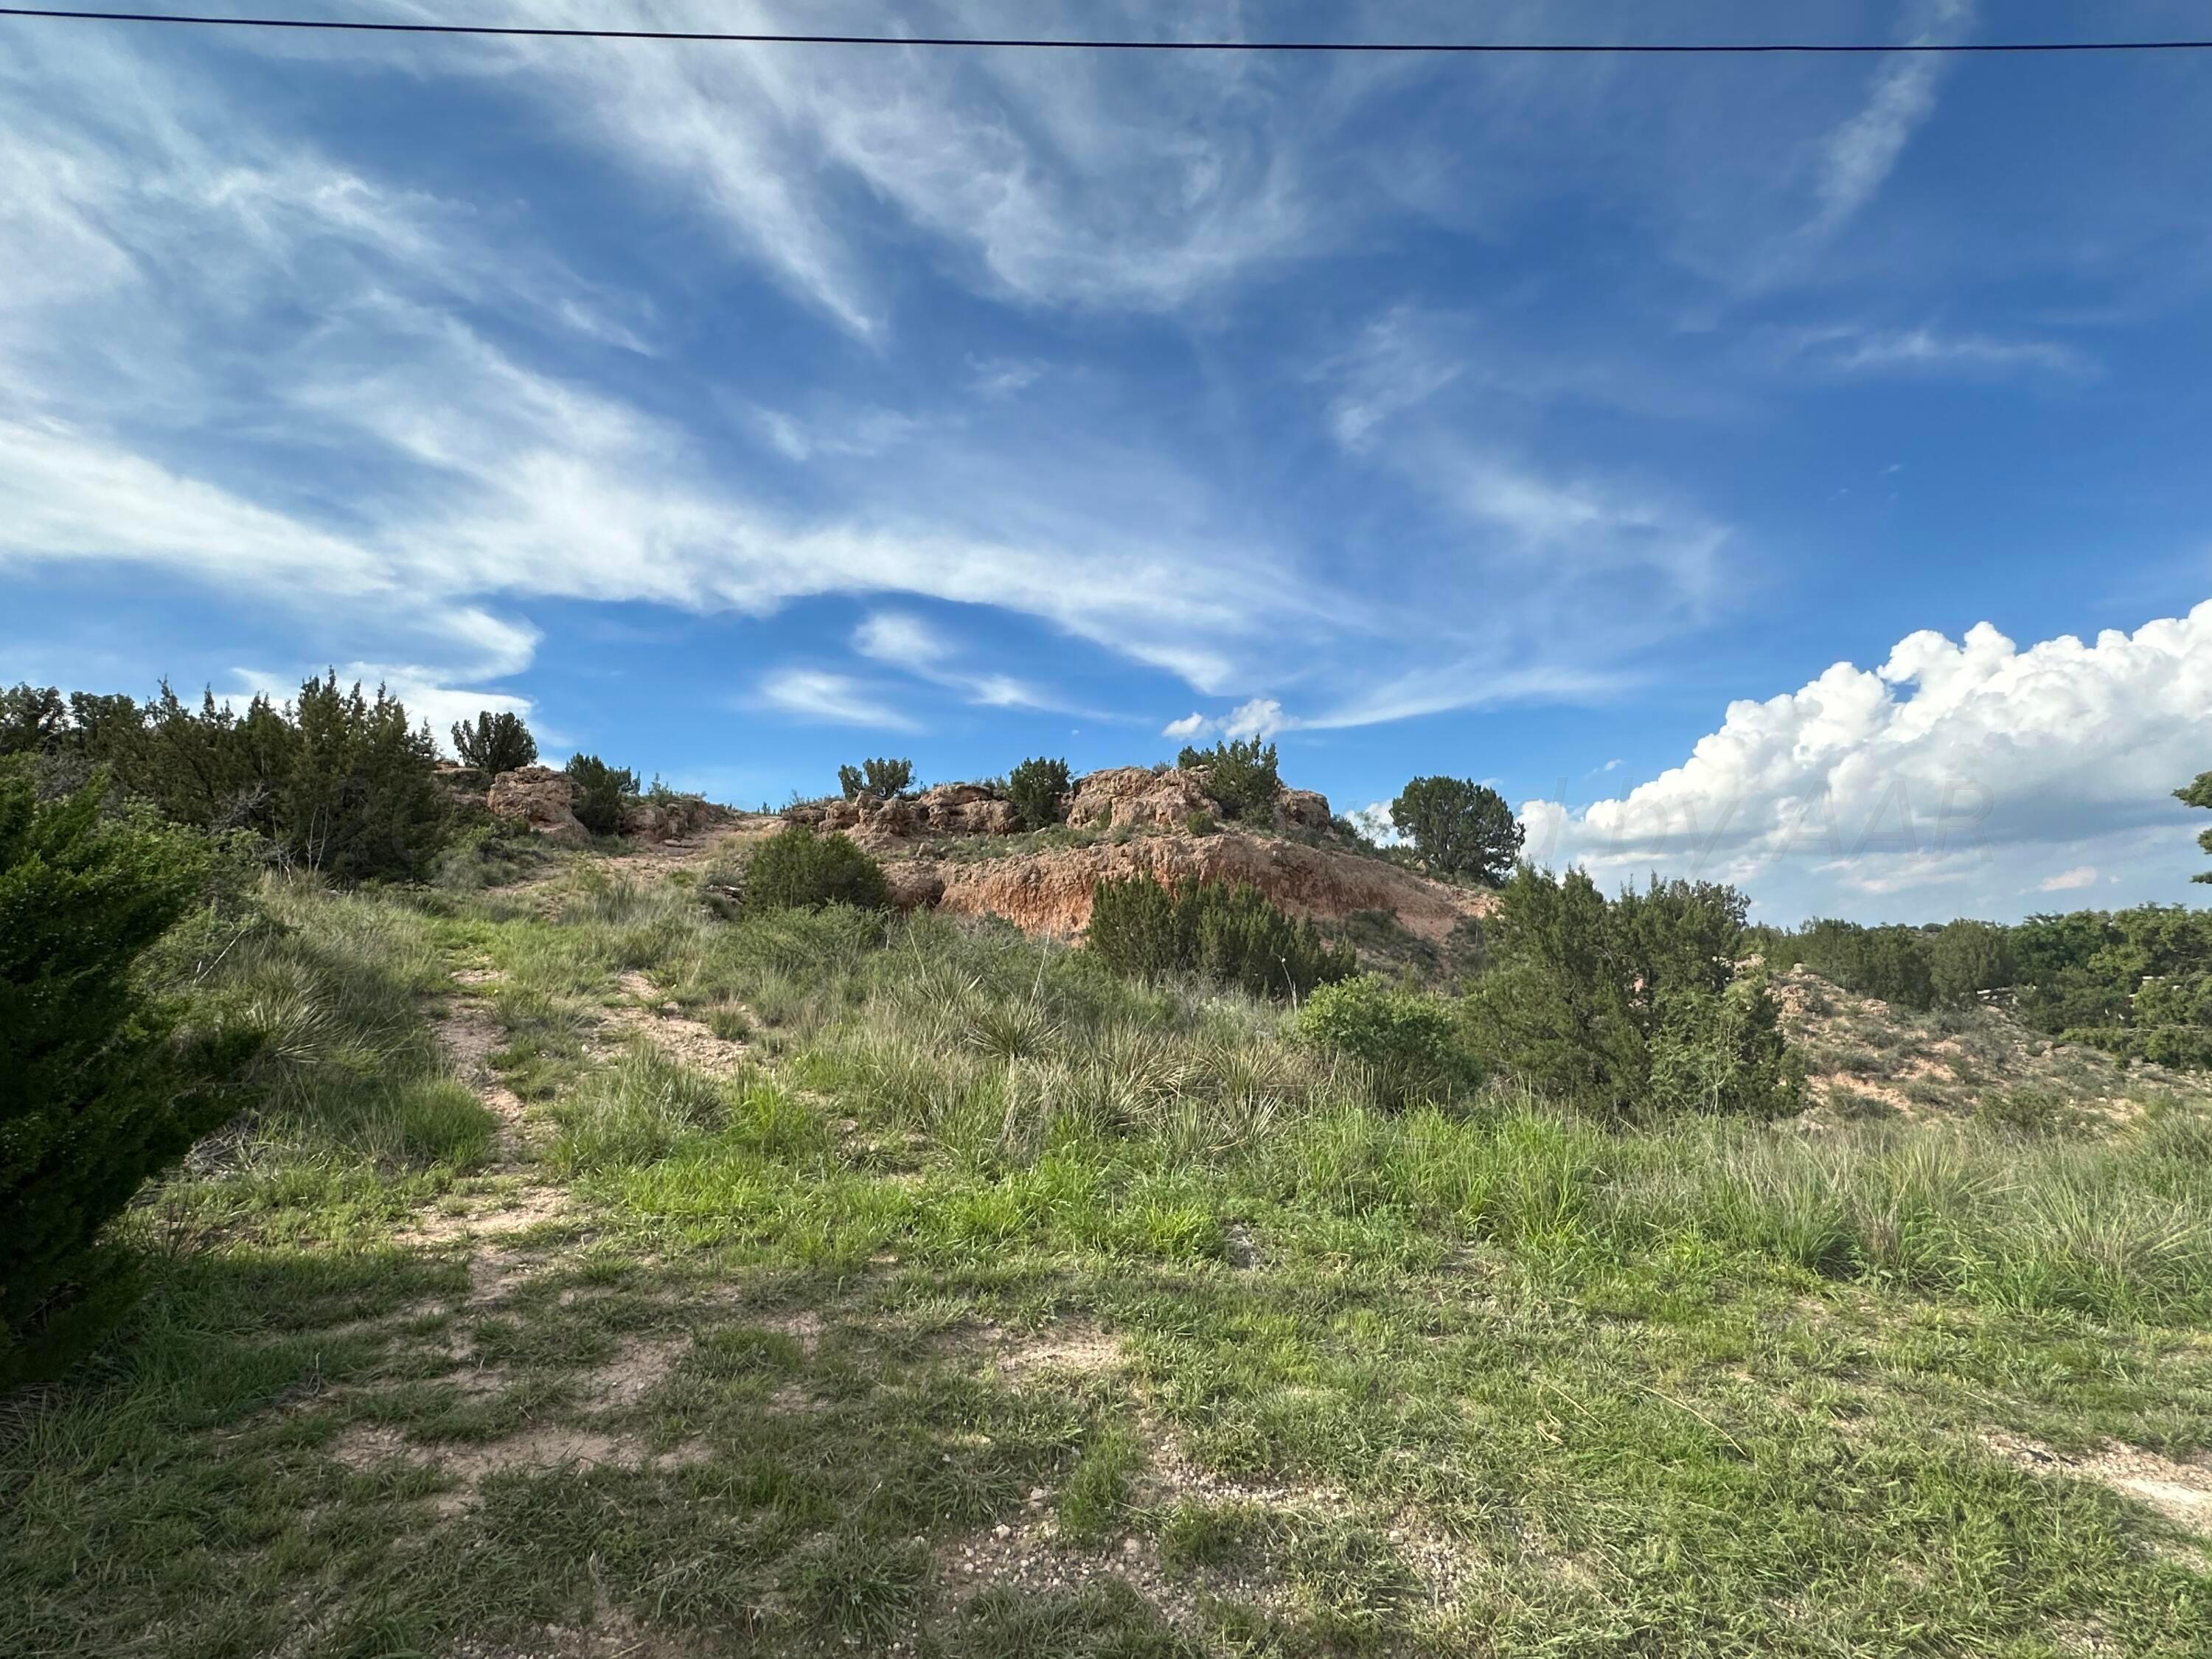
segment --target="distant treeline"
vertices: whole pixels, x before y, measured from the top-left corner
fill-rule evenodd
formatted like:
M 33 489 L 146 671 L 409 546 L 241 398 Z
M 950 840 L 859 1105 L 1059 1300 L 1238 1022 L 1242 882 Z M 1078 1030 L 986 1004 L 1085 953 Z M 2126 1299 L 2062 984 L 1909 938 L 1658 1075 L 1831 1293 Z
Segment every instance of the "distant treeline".
M 2014 927 L 1964 919 L 1941 925 L 1871 927 L 1836 920 L 1815 920 L 1797 930 L 1754 929 L 1753 941 L 1774 967 L 1799 963 L 1851 991 L 1918 1010 L 1966 1005 L 1990 992 L 2008 992 L 2012 1013 L 2028 1026 L 2061 1040 L 2094 1046 L 2119 1056 L 2188 1067 L 2212 1066 L 2212 912 L 2149 903 L 2127 909 L 2033 915 Z
M 207 694 L 195 708 L 165 684 L 149 700 L 21 685 L 0 691 L 0 753 L 40 757 L 50 790 L 71 787 L 104 771 L 118 795 L 146 802 L 172 823 L 205 831 L 245 831 L 261 837 L 283 862 L 321 871 L 337 880 L 422 878 L 453 830 L 453 801 L 433 779 L 438 748 L 428 725 L 410 725 L 405 708 L 385 690 L 343 687 L 333 674 L 306 681 L 295 701 L 281 706 L 257 695 L 240 710 Z

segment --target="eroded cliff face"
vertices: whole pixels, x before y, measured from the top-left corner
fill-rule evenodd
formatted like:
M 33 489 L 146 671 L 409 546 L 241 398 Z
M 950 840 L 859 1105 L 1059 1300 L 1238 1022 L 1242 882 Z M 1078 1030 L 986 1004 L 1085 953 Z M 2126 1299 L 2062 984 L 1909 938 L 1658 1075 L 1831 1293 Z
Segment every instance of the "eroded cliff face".
M 893 889 L 903 902 L 932 902 L 953 914 L 1000 915 L 1030 933 L 1068 937 L 1087 927 L 1096 883 L 1145 872 L 1176 890 L 1192 880 L 1249 882 L 1289 915 L 1338 923 L 1361 911 L 1390 911 L 1407 932 L 1441 945 L 1461 922 L 1493 908 L 1495 895 L 1436 883 L 1401 867 L 1347 852 L 1228 831 L 1200 837 L 1181 832 L 1140 836 L 1126 842 L 970 861 L 900 860 L 893 869 Z
M 912 796 L 887 799 L 832 799 L 805 803 L 785 810 L 785 817 L 823 830 L 842 831 L 872 852 L 895 854 L 918 841 L 930 838 L 1007 836 L 1021 830 L 1011 805 L 994 786 L 975 783 L 939 784 Z M 1225 817 L 1221 803 L 1207 793 L 1201 775 L 1174 769 L 1120 767 L 1094 771 L 1076 780 L 1071 791 L 1060 798 L 1062 819 L 1074 829 L 1182 831 L 1195 813 L 1218 820 Z M 1332 820 L 1328 800 L 1316 791 L 1279 789 L 1267 827 L 1279 830 L 1326 830 Z
M 1349 851 L 1281 837 L 1285 832 L 1326 830 L 1332 821 L 1328 798 L 1314 791 L 1281 789 L 1266 825 L 1245 823 L 1201 836 L 1188 829 L 1194 814 L 1219 820 L 1222 805 L 1206 793 L 1201 775 L 1178 769 L 1121 766 L 1085 774 L 1060 802 L 1066 821 L 1073 830 L 1122 832 L 1127 837 L 1083 847 L 991 853 L 988 842 L 1017 832 L 1011 808 L 995 789 L 979 784 L 940 785 L 908 799 L 817 801 L 787 809 L 786 818 L 850 836 L 882 860 L 895 902 L 903 909 L 936 906 L 953 914 L 1000 916 L 1032 933 L 1072 938 L 1087 927 L 1097 882 L 1146 872 L 1174 889 L 1194 881 L 1249 882 L 1290 915 L 1334 924 L 1361 912 L 1388 911 L 1413 935 L 1440 946 L 1462 921 L 1492 908 L 1495 895 L 1430 880 L 1411 871 Z M 949 838 L 981 838 L 982 857 L 939 858 L 935 848 Z

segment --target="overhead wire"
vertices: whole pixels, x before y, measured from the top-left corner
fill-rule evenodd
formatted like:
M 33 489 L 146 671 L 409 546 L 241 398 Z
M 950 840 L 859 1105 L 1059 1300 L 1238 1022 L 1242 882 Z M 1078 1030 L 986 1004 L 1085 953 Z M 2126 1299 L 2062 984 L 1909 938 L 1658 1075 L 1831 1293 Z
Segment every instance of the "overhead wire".
M 1153 53 L 1200 52 L 1501 56 L 1979 56 L 2212 52 L 2212 37 L 2131 40 L 1938 41 L 1802 41 L 1745 40 L 1660 42 L 1107 39 L 1011 36 L 945 36 L 844 33 L 660 29 L 278 16 L 246 16 L 0 5 L 0 16 L 31 20 L 401 35 L 928 49 L 1075 51 Z

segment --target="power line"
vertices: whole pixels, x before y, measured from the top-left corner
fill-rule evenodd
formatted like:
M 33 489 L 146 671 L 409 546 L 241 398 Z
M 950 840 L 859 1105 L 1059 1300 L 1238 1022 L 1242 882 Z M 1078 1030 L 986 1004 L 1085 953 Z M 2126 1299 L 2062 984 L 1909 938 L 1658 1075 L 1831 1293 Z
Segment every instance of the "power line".
M 2123 40 L 1944 42 L 1723 42 L 1656 43 L 1107 40 L 666 30 L 205 15 L 0 6 L 0 16 L 42 20 L 384 34 L 773 45 L 1170 52 L 1335 53 L 1528 56 L 1993 55 L 2197 52 L 2212 50 L 2212 38 Z

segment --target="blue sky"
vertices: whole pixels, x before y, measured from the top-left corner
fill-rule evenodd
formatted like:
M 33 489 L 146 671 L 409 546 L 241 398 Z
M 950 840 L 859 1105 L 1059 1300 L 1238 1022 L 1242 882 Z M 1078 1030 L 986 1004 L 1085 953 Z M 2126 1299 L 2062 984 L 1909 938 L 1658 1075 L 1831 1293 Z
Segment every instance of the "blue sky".
M 748 805 L 830 787 L 839 760 L 900 752 L 927 779 L 989 775 L 1039 751 L 1086 767 L 1170 757 L 1187 733 L 1267 732 L 1289 777 L 1353 810 L 1431 770 L 1495 781 L 1548 859 L 1736 878 L 1771 916 L 1940 917 L 2191 896 L 2194 824 L 2166 795 L 2212 758 L 2212 496 L 2205 364 L 2212 337 L 2212 56 L 2015 59 L 1424 60 L 1044 55 L 283 36 L 0 21 L 0 676 L 104 689 L 283 687 L 325 665 L 389 682 L 441 724 L 481 706 L 525 708 L 544 738 Z M 481 20 L 987 32 L 1465 37 L 1461 6 L 664 4 L 481 0 Z M 1830 39 L 2186 33 L 2194 6 L 2013 3 L 1796 6 L 1791 29 Z M 1498 38 L 1758 36 L 1777 27 L 1769 6 L 1488 8 L 1480 26 Z M 458 15 L 368 0 L 331 15 Z

